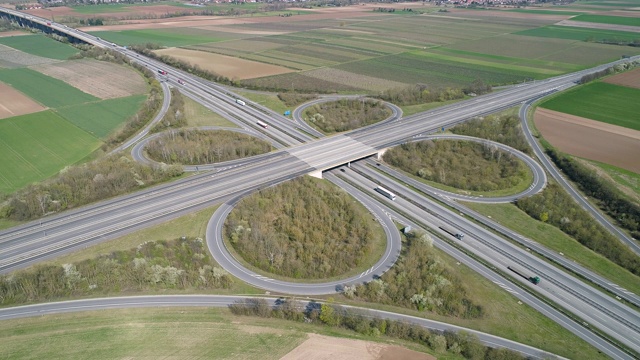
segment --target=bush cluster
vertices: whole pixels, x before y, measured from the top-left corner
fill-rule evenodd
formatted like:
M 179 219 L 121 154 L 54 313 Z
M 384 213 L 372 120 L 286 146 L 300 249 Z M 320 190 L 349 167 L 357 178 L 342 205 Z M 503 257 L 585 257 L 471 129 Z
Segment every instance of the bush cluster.
M 236 251 L 249 263 L 265 271 L 294 278 L 326 278 L 342 274 L 360 265 L 371 251 L 379 235 L 372 230 L 369 222 L 370 214 L 344 191 L 327 182 L 307 177 L 302 177 L 259 192 L 243 199 L 232 211 L 225 222 L 224 234 Z
M 550 223 L 569 235 L 588 248 L 602 255 L 636 275 L 640 275 L 640 258 L 627 247 L 620 242 L 617 238 L 598 223 L 593 220 L 592 216 L 583 209 L 558 185 L 551 182 L 542 192 L 531 197 L 519 199 L 516 205 L 532 217 L 541 221 Z
M 61 266 L 41 265 L 29 270 L 24 270 L 0 277 L 0 305 L 10 305 L 48 301 L 59 298 L 93 295 L 105 295 L 123 292 L 168 289 L 206 289 L 229 288 L 234 280 L 226 271 L 215 264 L 208 254 L 202 239 L 183 238 L 170 241 L 148 241 L 131 250 L 113 252 L 99 257 Z
M 383 336 L 415 342 L 427 346 L 437 353 L 448 353 L 461 356 L 466 359 L 483 360 L 522 360 L 527 359 L 519 353 L 503 348 L 490 348 L 482 344 L 476 336 L 463 331 L 459 332 L 447 331 L 443 332 L 431 330 L 416 324 L 399 321 L 366 316 L 346 308 L 326 303 L 322 304 L 311 302 L 304 306 L 294 299 L 278 301 L 276 307 L 271 307 L 266 300 L 247 298 L 229 306 L 230 311 L 236 315 L 286 319 L 299 322 L 308 322 L 326 326 L 343 328 L 369 336 Z
M 178 128 L 183 127 L 187 125 L 187 118 L 185 115 L 184 103 L 184 99 L 180 91 L 176 88 L 171 88 L 171 98 L 170 105 L 165 115 L 160 122 L 155 125 L 151 131 L 152 132 L 157 132 L 162 131 L 168 128 Z
M 163 163 L 190 165 L 207 164 L 237 159 L 265 153 L 272 150 L 271 145 L 266 141 L 252 137 L 252 136 L 231 131 L 210 131 L 190 129 L 179 129 L 170 131 L 150 141 L 147 145 L 146 150 L 150 158 Z
M 341 99 L 341 100 L 317 104 L 310 107 L 305 110 L 305 119 L 326 133 L 330 133 L 346 131 L 355 129 L 381 121 L 389 117 L 392 114 L 389 108 L 379 101 L 359 99 Z
M 400 106 L 421 104 L 425 103 L 449 101 L 463 98 L 465 94 L 461 89 L 454 89 L 450 88 L 444 89 L 431 89 L 427 86 L 422 84 L 416 84 L 418 85 L 386 90 L 380 93 L 377 97 L 382 100 L 393 103 Z
M 293 107 L 312 100 L 317 98 L 317 95 L 311 94 L 302 94 L 287 92 L 280 92 L 277 96 L 286 106 Z
M 39 184 L 31 185 L 17 192 L 9 197 L 6 205 L 0 210 L 0 217 L 21 221 L 28 220 L 93 202 L 129 192 L 181 175 L 183 171 L 181 167 L 169 166 L 153 168 L 136 163 L 127 158 L 114 155 L 81 165 L 68 167 L 56 176 Z
M 378 279 L 354 288 L 347 286 L 344 290 L 343 294 L 348 297 L 373 302 L 432 312 L 443 315 L 467 318 L 480 318 L 483 314 L 482 307 L 473 303 L 468 297 L 462 279 L 455 275 L 433 251 L 431 238 L 425 233 L 410 232 L 407 236 L 407 240 L 402 249 L 402 254 L 397 263 L 388 271 Z
M 472 120 L 455 126 L 450 130 L 455 134 L 482 138 L 502 143 L 512 147 L 525 153 L 531 155 L 532 151 L 525 137 L 521 126 L 519 117 L 512 115 L 501 116 L 497 115 L 493 115 L 482 118 L 476 118 Z
M 630 231 L 632 236 L 637 239 L 640 239 L 640 205 L 630 200 L 612 183 L 604 179 L 593 170 L 589 169 L 577 161 L 561 153 L 554 149 L 548 149 L 546 152 L 554 162 L 572 181 L 576 182 L 582 191 L 587 195 L 597 200 L 600 207 L 610 216 L 617 221 L 620 226 Z
M 407 143 L 390 149 L 384 154 L 384 161 L 395 167 L 424 179 L 465 190 L 476 191 L 492 191 L 512 188 L 526 179 L 528 168 L 520 159 L 493 146 L 467 141 L 441 140 L 426 140 L 424 141 Z

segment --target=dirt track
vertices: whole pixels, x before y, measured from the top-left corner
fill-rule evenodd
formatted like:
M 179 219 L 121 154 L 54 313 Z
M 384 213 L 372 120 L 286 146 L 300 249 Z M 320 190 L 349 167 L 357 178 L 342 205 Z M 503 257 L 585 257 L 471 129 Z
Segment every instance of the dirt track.
M 546 140 L 562 151 L 576 156 L 609 164 L 635 172 L 640 174 L 640 131 L 633 130 L 592 120 L 545 109 L 537 108 L 534 118 L 534 122 Z

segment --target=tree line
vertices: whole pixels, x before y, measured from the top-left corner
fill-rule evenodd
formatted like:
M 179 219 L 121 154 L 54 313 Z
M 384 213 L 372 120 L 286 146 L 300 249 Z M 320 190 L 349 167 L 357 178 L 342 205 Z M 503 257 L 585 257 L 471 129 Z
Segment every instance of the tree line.
M 150 141 L 146 147 L 146 152 L 151 159 L 164 163 L 190 165 L 207 164 L 237 159 L 266 153 L 272 150 L 272 146 L 266 141 L 244 134 L 231 131 L 211 131 L 191 129 L 174 129 Z
M 640 61 L 634 61 L 615 65 L 602 70 L 587 74 L 581 77 L 579 81 L 580 84 L 584 84 L 606 76 L 625 71 L 629 70 L 639 65 L 640 65 Z M 640 47 L 640 39 L 639 42 Z
M 373 250 L 374 244 L 380 242 L 383 233 L 372 229 L 370 223 L 371 214 L 344 191 L 325 181 L 306 177 L 301 177 L 274 187 L 268 188 L 243 199 L 232 211 L 225 222 L 224 235 L 231 245 L 247 262 L 261 269 L 276 274 L 296 278 L 313 279 L 337 276 L 361 265 L 363 261 Z
M 584 165 L 572 158 L 561 153 L 553 148 L 550 148 L 545 151 L 553 161 L 572 181 L 576 182 L 581 190 L 588 196 L 596 199 L 599 206 L 622 227 L 630 232 L 632 237 L 640 240 L 640 206 L 626 197 L 614 184 L 598 175 L 595 170 L 591 170 Z
M 528 143 L 521 126 L 519 117 L 514 115 L 493 115 L 480 118 L 475 118 L 470 121 L 459 124 L 449 130 L 455 134 L 482 138 L 502 143 L 512 147 L 527 154 L 532 155 L 532 150 Z
M 367 99 L 341 99 L 337 101 L 326 102 L 313 105 L 305 110 L 305 120 L 318 128 L 325 133 L 341 132 L 355 129 L 382 121 L 391 115 L 391 111 L 383 102 Z
M 377 95 L 377 98 L 399 105 L 412 105 L 435 102 L 441 102 L 463 98 L 466 95 L 481 95 L 492 91 L 492 87 L 480 79 L 477 79 L 468 85 L 460 89 L 449 88 L 443 89 L 430 87 L 424 84 L 418 84 L 411 86 L 386 90 Z
M 175 88 L 171 88 L 171 98 L 170 105 L 165 115 L 151 130 L 151 132 L 159 132 L 164 130 L 168 128 L 178 128 L 183 127 L 187 125 L 187 118 L 185 115 L 184 103 L 184 99 L 179 89 Z
M 492 191 L 512 188 L 516 186 L 527 178 L 528 168 L 522 161 L 513 155 L 505 152 L 493 145 L 482 144 L 468 141 L 446 140 L 427 140 L 423 141 L 406 143 L 389 149 L 383 156 L 385 162 L 406 172 L 427 180 L 436 182 L 459 189 L 474 191 Z
M 484 311 L 482 306 L 476 304 L 469 298 L 461 278 L 448 268 L 440 258 L 433 250 L 431 237 L 423 232 L 409 232 L 407 236 L 407 241 L 403 244 L 401 256 L 395 265 L 379 278 L 364 285 L 352 286 L 347 286 L 343 289 L 343 293 L 347 298 L 358 299 L 378 303 L 386 304 L 435 313 L 442 315 L 463 318 L 482 318 Z
M 523 360 L 527 358 L 517 352 L 508 349 L 487 347 L 474 335 L 463 331 L 457 332 L 431 330 L 416 324 L 400 321 L 367 316 L 357 311 L 329 303 L 321 303 L 311 302 L 305 306 L 301 305 L 296 299 L 286 299 L 278 301 L 277 305 L 273 307 L 264 299 L 252 298 L 238 301 L 228 307 L 234 315 L 284 319 L 292 321 L 312 323 L 334 328 L 344 328 L 368 336 L 393 338 L 411 341 L 428 347 L 435 352 L 446 357 L 446 353 L 474 360 Z
M 202 239 L 183 238 L 169 241 L 148 241 L 133 249 L 113 252 L 109 254 L 71 264 L 57 265 L 40 265 L 30 269 L 13 272 L 9 275 L 0 276 L 0 305 L 14 305 L 73 297 L 105 295 L 154 290 L 179 289 L 223 289 L 230 288 L 234 281 L 230 274 L 215 264 L 209 255 Z
M 289 92 L 281 92 L 276 95 L 286 106 L 293 107 L 317 98 L 317 95 L 313 94 L 301 94 Z
M 542 192 L 530 197 L 518 199 L 515 205 L 532 217 L 543 222 L 547 222 L 561 230 L 588 248 L 602 255 L 636 275 L 640 275 L 640 258 L 612 234 L 598 223 L 594 221 L 590 214 L 579 206 L 558 184 L 551 182 Z
M 54 177 L 37 184 L 30 185 L 9 196 L 4 205 L 0 210 L 0 218 L 7 218 L 19 221 L 25 221 L 108 198 L 126 193 L 179 176 L 183 173 L 182 167 L 176 166 L 150 167 L 134 162 L 126 157 L 118 155 L 112 155 L 81 165 L 67 167 Z

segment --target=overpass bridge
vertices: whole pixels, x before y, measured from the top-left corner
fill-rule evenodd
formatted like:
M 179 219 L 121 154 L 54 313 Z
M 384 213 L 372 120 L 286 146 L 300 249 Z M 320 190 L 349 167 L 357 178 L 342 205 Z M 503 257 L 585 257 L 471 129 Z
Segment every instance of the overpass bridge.
M 101 47 L 105 47 L 105 45 L 101 43 L 99 38 L 85 33 L 79 30 L 60 24 L 48 19 L 28 14 L 2 7 L 0 7 L 0 18 L 4 18 L 17 25 L 24 28 L 30 28 L 39 30 L 48 35 L 56 35 L 66 37 L 70 43 L 79 44 L 87 44 Z

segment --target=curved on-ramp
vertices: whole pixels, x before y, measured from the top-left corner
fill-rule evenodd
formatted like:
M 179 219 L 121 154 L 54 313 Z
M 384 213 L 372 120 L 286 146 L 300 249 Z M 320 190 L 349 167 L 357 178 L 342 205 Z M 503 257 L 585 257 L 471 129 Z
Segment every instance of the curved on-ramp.
M 208 248 L 216 262 L 237 278 L 259 288 L 274 292 L 296 295 L 321 295 L 339 292 L 346 285 L 359 284 L 368 282 L 380 276 L 394 265 L 400 254 L 401 244 L 401 239 L 393 221 L 384 211 L 384 210 L 371 199 L 357 192 L 349 192 L 373 214 L 383 227 L 388 241 L 383 256 L 370 268 L 357 275 L 344 279 L 321 283 L 296 283 L 273 279 L 248 269 L 237 260 L 229 251 L 224 243 L 222 235 L 224 221 L 233 208 L 240 201 L 241 196 L 223 204 L 218 208 L 209 221 L 206 232 L 206 239 Z
M 547 183 L 547 177 L 543 167 L 535 160 L 526 154 L 505 144 L 485 139 L 460 135 L 426 135 L 413 138 L 409 141 L 398 142 L 398 145 L 402 143 L 436 139 L 470 141 L 490 146 L 494 146 L 499 149 L 513 155 L 524 162 L 532 172 L 533 180 L 530 186 L 525 190 L 517 194 L 497 197 L 486 197 L 462 195 L 454 193 L 431 186 L 416 180 L 388 166 L 382 165 L 379 166 L 382 171 L 397 179 L 421 190 L 426 193 L 455 200 L 483 203 L 505 203 L 512 202 L 519 198 L 535 194 L 544 189 Z

